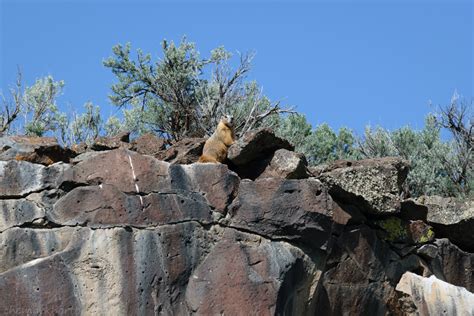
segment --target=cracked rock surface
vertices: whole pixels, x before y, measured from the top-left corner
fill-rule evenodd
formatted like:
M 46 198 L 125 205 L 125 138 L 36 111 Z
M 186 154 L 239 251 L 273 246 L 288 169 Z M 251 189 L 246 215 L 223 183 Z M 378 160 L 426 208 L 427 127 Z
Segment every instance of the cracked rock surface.
M 151 138 L 154 150 L 140 153 L 124 148 L 86 152 L 66 163 L 60 161 L 49 165 L 12 159 L 0 162 L 0 315 L 22 314 L 199 315 L 425 315 L 444 309 L 452 311 L 451 295 L 458 295 L 456 303 L 467 311 L 472 310 L 474 257 L 459 239 L 448 240 L 436 224 L 448 224 L 435 220 L 433 201 L 404 203 L 405 210 L 400 214 L 400 181 L 406 177 L 406 165 L 394 159 L 360 162 L 352 166 L 323 167 L 322 171 L 309 178 L 287 179 L 286 174 L 257 178 L 253 181 L 242 177 L 223 164 L 177 164 L 155 159 L 155 141 Z M 429 220 L 405 215 L 426 207 Z M 440 287 L 436 299 L 429 297 L 428 287 L 431 283 Z M 438 208 L 436 212 L 459 212 L 455 206 Z M 243 152 L 251 156 L 255 143 L 248 148 L 241 144 Z M 471 220 L 470 215 L 465 212 L 462 221 Z M 262 160 L 270 162 L 274 152 Z

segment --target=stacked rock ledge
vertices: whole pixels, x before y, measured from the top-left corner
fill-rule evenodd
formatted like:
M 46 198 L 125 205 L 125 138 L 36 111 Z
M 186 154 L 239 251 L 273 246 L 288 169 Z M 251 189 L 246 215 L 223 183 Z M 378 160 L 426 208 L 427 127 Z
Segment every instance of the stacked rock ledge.
M 472 202 L 430 197 L 404 200 L 403 186 L 409 167 L 406 161 L 396 158 L 384 158 L 359 161 L 340 161 L 309 169 L 303 155 L 296 153 L 287 141 L 277 137 L 268 129 L 251 131 L 230 147 L 227 164 L 195 164 L 206 139 L 185 139 L 172 145 L 150 134 L 130 142 L 126 133 L 112 138 L 102 138 L 74 150 L 64 149 L 51 139 L 4 137 L 0 141 L 0 314 L 68 314 L 243 315 L 387 315 L 429 315 L 443 310 L 473 313 L 474 259 L 470 226 L 473 219 Z M 429 287 L 440 289 L 431 297 Z

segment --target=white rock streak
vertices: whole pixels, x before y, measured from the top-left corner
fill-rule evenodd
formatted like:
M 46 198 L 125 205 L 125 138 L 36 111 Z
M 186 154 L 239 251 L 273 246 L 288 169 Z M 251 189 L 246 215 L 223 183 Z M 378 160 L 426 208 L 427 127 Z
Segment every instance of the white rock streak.
M 137 180 L 134 168 L 132 161 L 131 155 L 129 153 L 128 155 L 129 162 L 132 172 L 132 177 L 135 185 L 135 189 L 137 193 L 140 193 L 140 191 L 139 187 L 137 183 Z M 142 196 L 139 195 L 139 197 L 142 208 L 142 210 L 144 205 Z

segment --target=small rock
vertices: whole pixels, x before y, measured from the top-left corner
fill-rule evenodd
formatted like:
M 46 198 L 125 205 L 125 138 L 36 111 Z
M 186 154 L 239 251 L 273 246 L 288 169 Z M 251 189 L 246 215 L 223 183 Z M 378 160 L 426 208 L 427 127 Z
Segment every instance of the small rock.
M 122 132 L 112 137 L 98 137 L 90 147 L 91 150 L 96 151 L 110 150 L 120 148 L 124 148 L 128 149 L 132 146 L 129 143 L 129 138 L 130 132 Z
M 32 223 L 34 225 L 40 226 L 44 226 L 47 222 L 44 218 L 37 218 L 39 219 L 35 219 Z
M 131 150 L 135 151 L 141 154 L 149 155 L 153 156 L 157 155 L 161 151 L 165 150 L 166 146 L 165 140 L 154 135 L 155 134 L 147 133 L 142 135 L 136 139 L 132 142 Z
M 416 244 L 422 244 L 430 242 L 434 240 L 435 235 L 432 229 L 433 228 L 422 221 L 418 220 L 416 221 L 411 221 L 408 226 L 409 231 L 411 239 L 412 242 Z
M 406 221 L 397 217 L 389 217 L 384 219 L 378 220 L 376 221 L 377 225 L 384 230 L 383 239 L 384 239 L 392 243 L 397 243 L 397 242 L 413 244 L 421 244 L 429 242 L 434 239 L 434 233 L 432 227 L 421 221 Z
M 168 162 L 172 164 L 189 164 L 197 162 L 202 153 L 206 138 L 186 138 L 173 144 L 167 149 L 156 154 L 155 157 L 160 160 Z
M 303 154 L 291 151 L 284 149 L 278 149 L 274 154 L 269 164 L 259 178 L 273 178 L 296 179 L 301 179 L 308 178 L 307 165 L 306 159 Z
M 77 144 L 73 144 L 70 148 L 74 153 L 76 156 L 87 152 L 88 146 L 85 142 L 81 142 Z

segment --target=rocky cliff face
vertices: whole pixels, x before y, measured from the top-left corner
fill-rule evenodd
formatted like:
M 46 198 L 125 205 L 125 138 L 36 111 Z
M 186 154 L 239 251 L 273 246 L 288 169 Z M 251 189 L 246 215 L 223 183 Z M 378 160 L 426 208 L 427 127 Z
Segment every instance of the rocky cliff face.
M 406 162 L 393 157 L 355 162 L 344 161 L 308 169 L 303 156 L 296 154 L 285 140 L 277 139 L 268 129 L 249 133 L 231 148 L 228 164 L 181 164 L 194 161 L 204 140 L 186 140 L 165 149 L 163 141 L 148 135 L 131 143 L 123 135 L 115 139 L 103 139 L 92 145 L 63 150 L 53 139 L 14 137 L 0 137 L 0 314 L 122 314 L 189 315 L 393 315 L 474 314 L 474 248 L 472 224 L 474 217 L 474 203 L 434 197 L 405 200 L 402 187 L 409 168 Z

